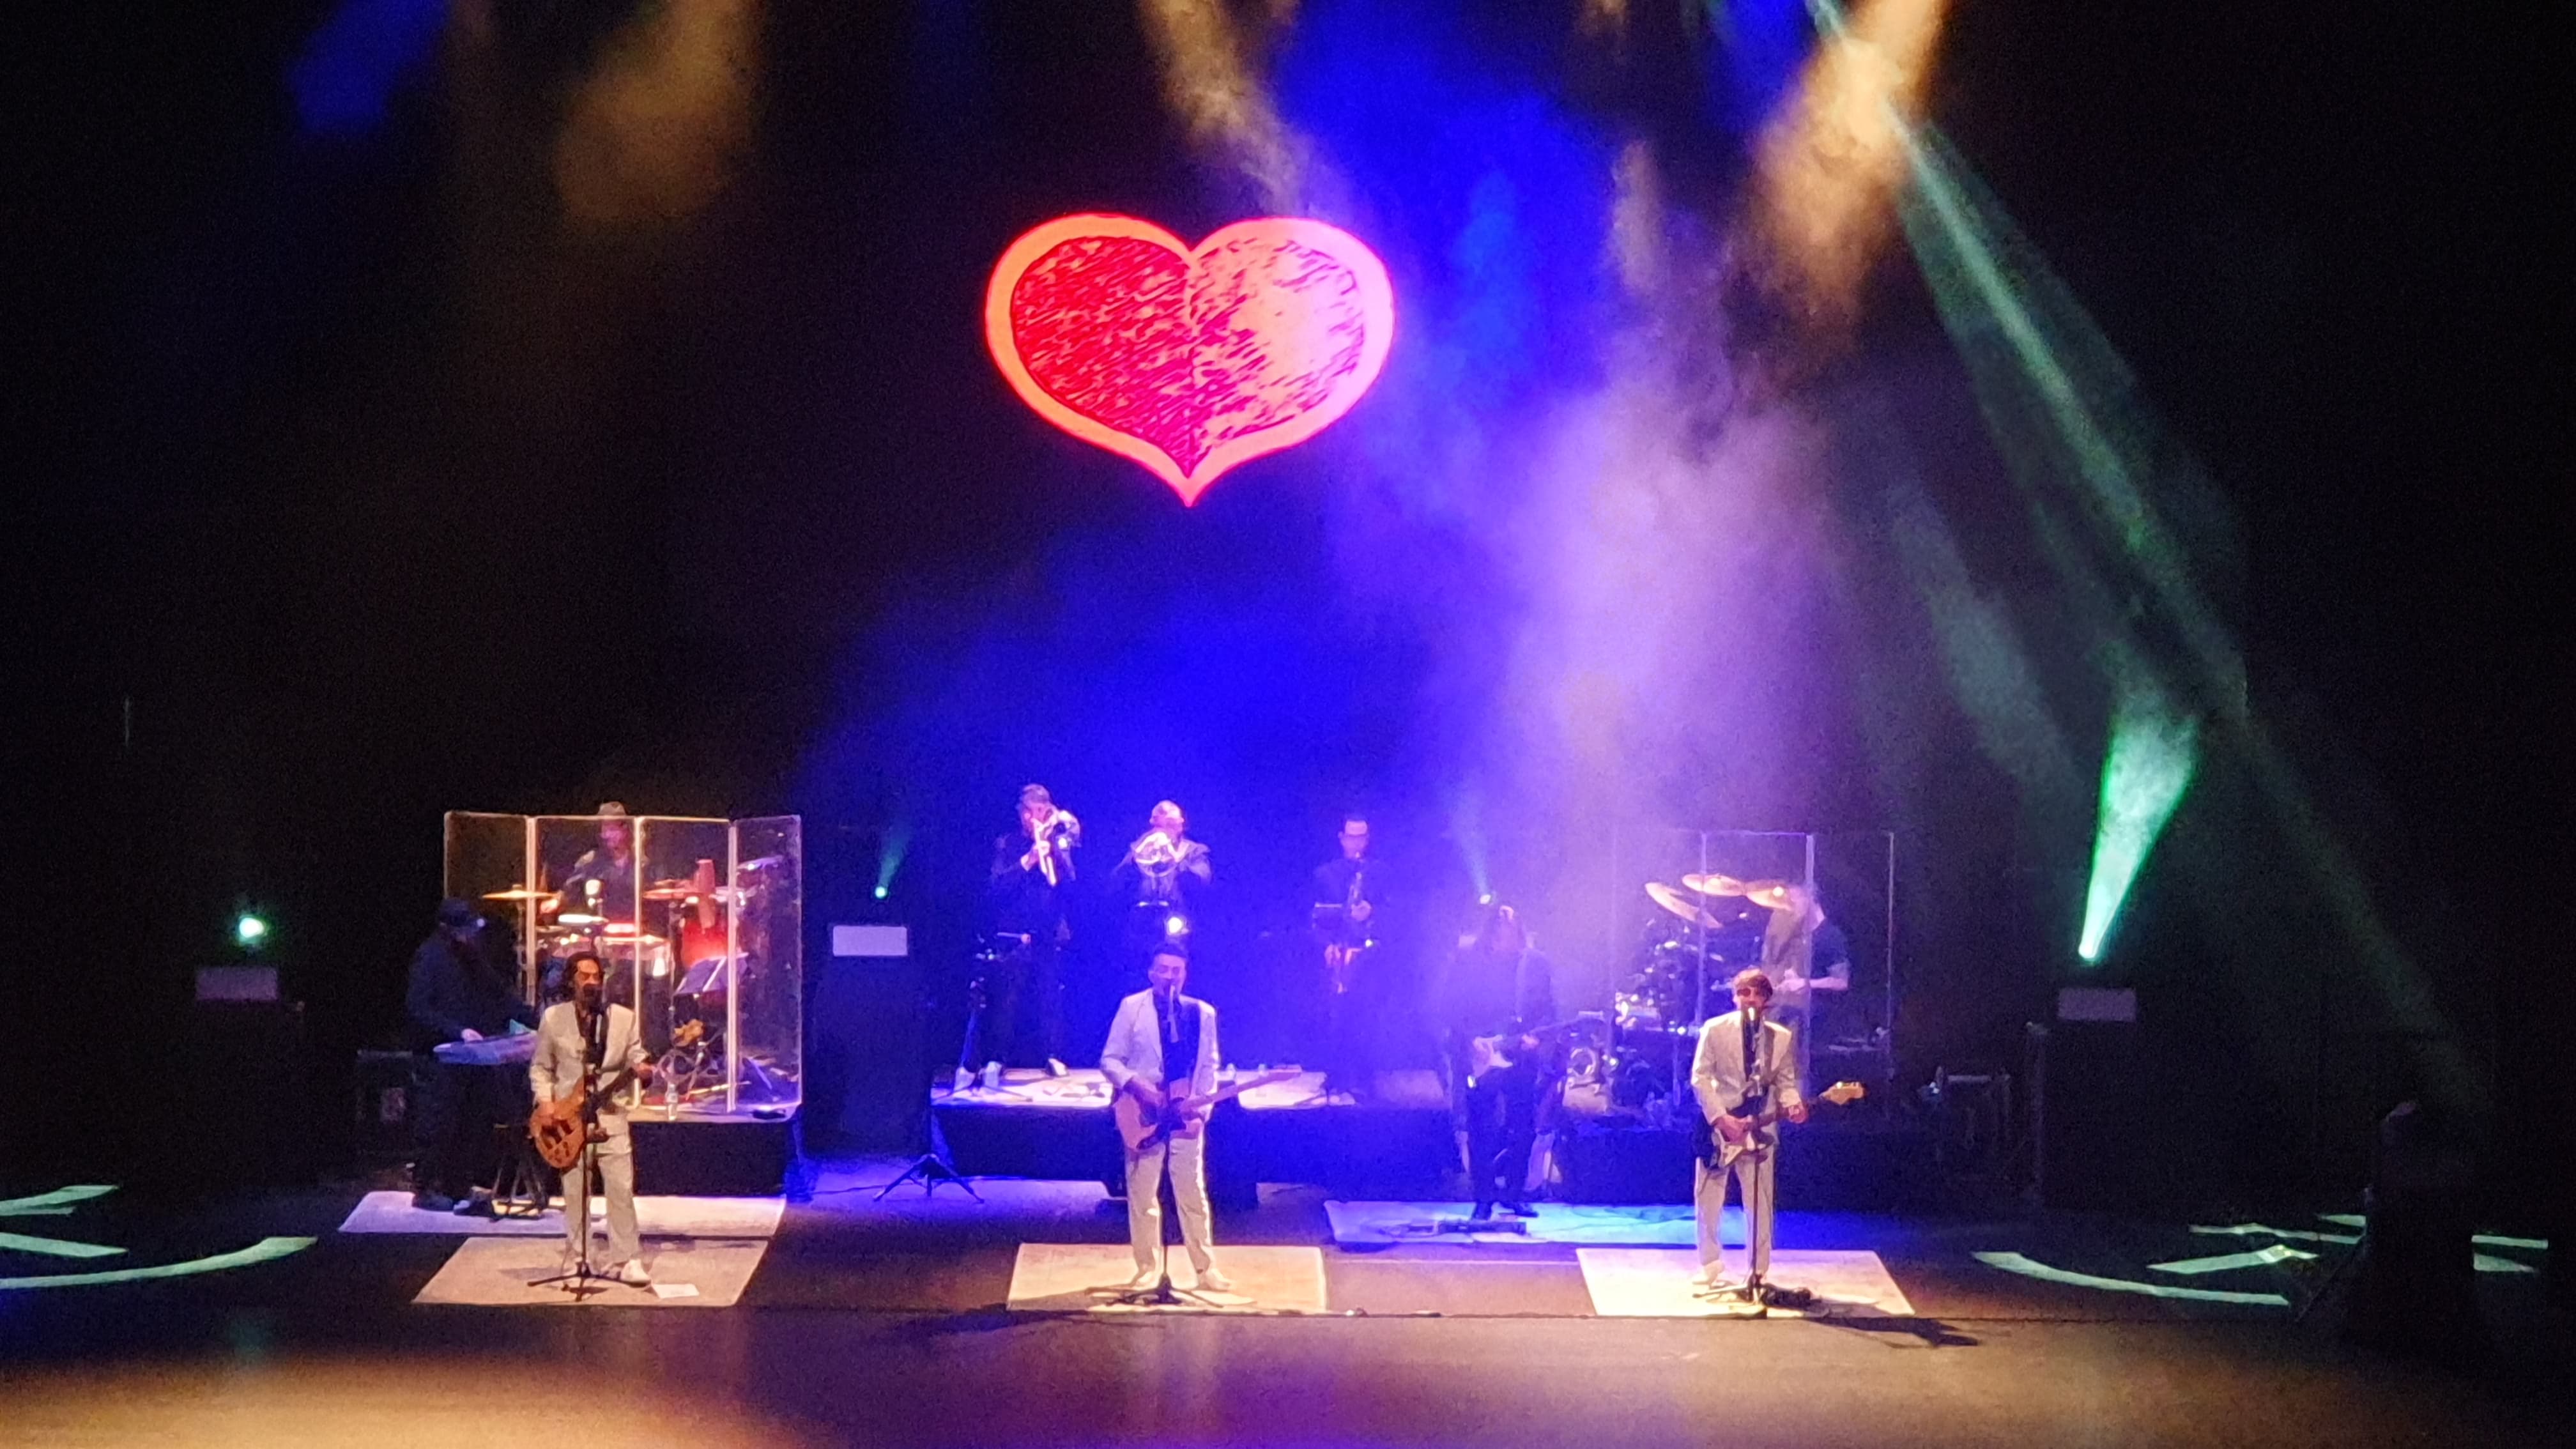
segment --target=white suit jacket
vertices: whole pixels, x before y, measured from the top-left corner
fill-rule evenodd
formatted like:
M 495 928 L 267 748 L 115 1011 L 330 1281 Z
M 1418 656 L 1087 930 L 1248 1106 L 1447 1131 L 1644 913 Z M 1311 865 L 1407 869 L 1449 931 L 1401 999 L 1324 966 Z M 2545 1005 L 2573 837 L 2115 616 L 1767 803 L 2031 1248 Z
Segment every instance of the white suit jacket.
M 1746 1096 L 1767 1091 L 1774 1110 L 1801 1104 L 1794 1040 L 1791 1029 L 1774 1020 L 1761 1024 L 1755 1065 L 1745 1062 L 1742 1012 L 1732 1012 L 1707 1022 L 1701 1031 L 1691 1070 L 1691 1084 L 1704 1116 L 1713 1122 L 1720 1114 L 1732 1114 Z
M 535 1049 L 530 1064 L 530 1079 L 535 1101 L 542 1104 L 559 1098 L 581 1078 L 586 1052 L 575 1003 L 564 1002 L 548 1007 L 540 1018 Z M 632 1009 L 615 1003 L 607 1007 L 598 1117 L 611 1138 L 625 1138 L 629 1133 L 624 1092 L 633 1082 L 633 1071 L 649 1062 Z
M 1165 1080 L 1162 1033 L 1150 989 L 1122 999 L 1102 1054 L 1101 1069 L 1113 1090 L 1122 1092 L 1128 1081 L 1139 1076 L 1159 1088 Z M 1207 1095 L 1217 1090 L 1219 1055 L 1216 1011 L 1212 1005 L 1183 995 L 1181 1009 L 1196 1009 L 1200 1015 L 1197 1059 L 1191 1078 L 1190 1095 Z

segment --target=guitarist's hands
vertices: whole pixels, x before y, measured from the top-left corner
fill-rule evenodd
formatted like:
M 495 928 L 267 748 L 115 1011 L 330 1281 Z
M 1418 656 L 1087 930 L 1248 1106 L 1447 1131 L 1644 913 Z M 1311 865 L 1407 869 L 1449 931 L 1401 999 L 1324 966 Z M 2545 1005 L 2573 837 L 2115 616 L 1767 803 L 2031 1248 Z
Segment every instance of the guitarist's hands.
M 1784 1118 L 1794 1125 L 1804 1124 L 1808 1119 L 1808 1110 L 1803 1102 L 1783 1108 Z
M 1722 1113 L 1715 1119 L 1713 1124 L 1723 1140 L 1731 1143 L 1743 1141 L 1753 1126 L 1751 1118 Z
M 1126 1087 L 1148 1114 L 1159 1116 L 1164 1108 L 1164 1094 L 1141 1077 L 1131 1077 Z

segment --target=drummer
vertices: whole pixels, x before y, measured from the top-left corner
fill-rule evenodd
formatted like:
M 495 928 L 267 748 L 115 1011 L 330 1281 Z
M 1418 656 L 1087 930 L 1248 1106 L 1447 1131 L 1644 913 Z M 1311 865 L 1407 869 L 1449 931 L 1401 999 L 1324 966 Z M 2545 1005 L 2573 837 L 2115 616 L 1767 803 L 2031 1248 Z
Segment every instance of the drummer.
M 560 921 L 564 913 L 596 917 L 603 923 L 632 925 L 636 919 L 635 885 L 637 872 L 631 817 L 622 802 L 608 801 L 597 806 L 598 844 L 576 860 L 554 904 Z

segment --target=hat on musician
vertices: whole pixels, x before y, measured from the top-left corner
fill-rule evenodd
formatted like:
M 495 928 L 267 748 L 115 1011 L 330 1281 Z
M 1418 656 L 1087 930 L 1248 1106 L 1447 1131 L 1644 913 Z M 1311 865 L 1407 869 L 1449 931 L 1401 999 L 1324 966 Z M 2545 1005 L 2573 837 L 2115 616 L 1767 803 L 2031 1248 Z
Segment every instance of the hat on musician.
M 1050 791 L 1044 785 L 1032 783 L 1024 786 L 1019 795 L 1019 804 L 1024 807 L 1052 808 L 1052 800 Z
M 461 929 L 477 926 L 480 921 L 480 912 L 472 902 L 459 898 L 448 898 L 441 903 L 436 912 L 436 924 L 442 927 Z
M 596 816 L 603 818 L 628 818 L 629 812 L 622 802 L 614 801 L 601 802 L 594 812 Z

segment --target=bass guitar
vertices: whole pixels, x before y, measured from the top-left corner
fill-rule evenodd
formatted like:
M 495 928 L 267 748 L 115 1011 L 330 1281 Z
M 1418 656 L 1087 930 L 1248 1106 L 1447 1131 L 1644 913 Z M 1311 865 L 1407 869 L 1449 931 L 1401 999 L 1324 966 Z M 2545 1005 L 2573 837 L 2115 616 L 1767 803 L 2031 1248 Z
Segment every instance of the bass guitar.
M 1275 1069 L 1225 1085 L 1211 1093 L 1175 1099 L 1167 1096 L 1161 1113 L 1150 1112 L 1131 1092 L 1119 1091 L 1113 1102 L 1113 1115 L 1123 1142 L 1130 1152 L 1147 1152 L 1184 1127 L 1192 1116 L 1258 1087 L 1293 1079 L 1301 1074 L 1299 1068 L 1292 1066 Z
M 1781 1119 L 1777 1107 L 1766 1107 L 1750 1118 L 1730 1117 L 1741 1126 L 1730 1127 L 1724 1122 L 1708 1122 L 1694 1103 L 1689 1118 L 1695 1123 L 1694 1146 L 1698 1157 L 1714 1171 L 1724 1171 L 1745 1153 L 1769 1145 Z M 1866 1097 L 1866 1090 L 1862 1083 L 1847 1079 L 1806 1100 L 1809 1106 L 1843 1106 Z

